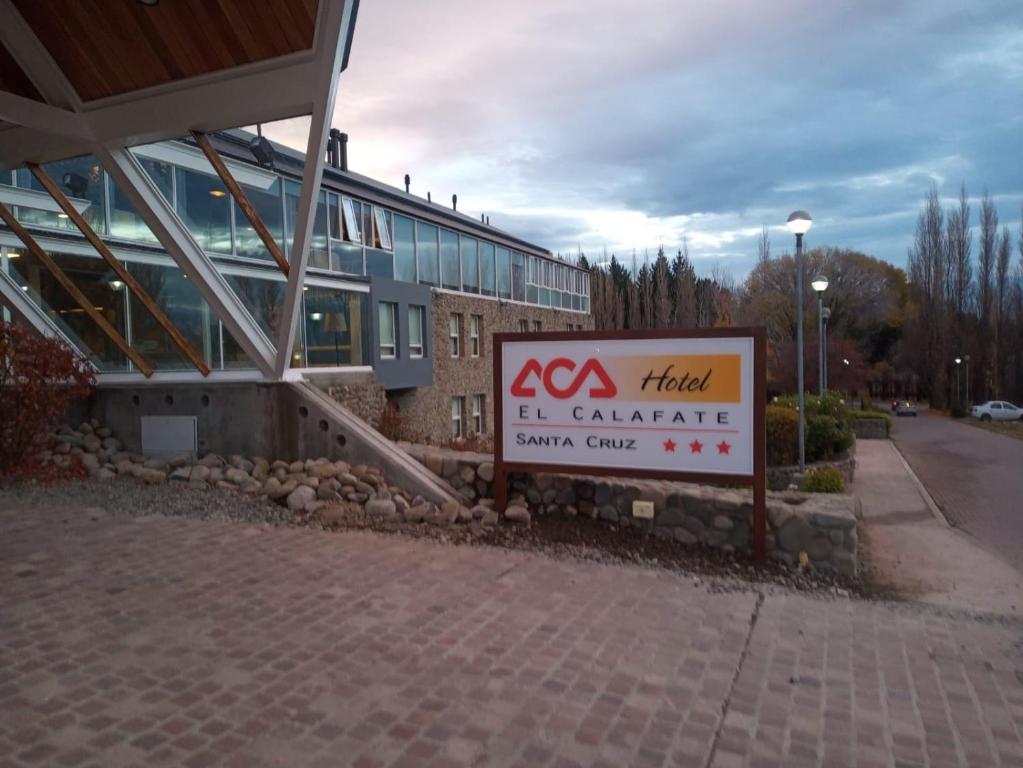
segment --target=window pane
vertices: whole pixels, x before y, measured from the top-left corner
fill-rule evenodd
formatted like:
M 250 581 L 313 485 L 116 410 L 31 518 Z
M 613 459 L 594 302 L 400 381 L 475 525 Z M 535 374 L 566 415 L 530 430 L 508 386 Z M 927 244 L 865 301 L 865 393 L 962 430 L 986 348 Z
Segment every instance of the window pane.
M 332 241 L 331 246 L 331 259 L 330 268 L 334 271 L 342 272 L 348 274 L 363 275 L 363 248 L 358 245 L 341 241 Z
M 320 191 L 318 198 L 308 259 L 308 267 L 323 269 L 329 269 L 329 254 L 327 230 L 326 192 Z
M 232 274 L 224 274 L 225 279 L 249 311 L 268 339 L 275 343 L 282 318 L 285 288 L 285 282 L 277 280 L 265 280 Z
M 496 291 L 495 248 L 493 244 L 480 241 L 479 247 L 480 275 L 480 282 L 481 294 L 489 296 L 494 296 Z
M 368 325 L 365 321 L 366 305 L 365 296 L 359 293 L 314 286 L 310 286 L 304 293 L 304 312 L 306 335 L 306 366 L 315 367 L 367 364 L 364 353 Z
M 460 237 L 460 250 L 462 265 L 462 289 L 468 292 L 479 293 L 479 275 L 477 251 L 477 242 L 474 238 Z
M 128 359 L 56 280 L 47 269 L 26 250 L 21 250 L 19 258 L 8 261 L 11 275 L 30 298 L 38 304 L 46 313 L 102 371 L 124 371 L 128 369 Z M 51 252 L 51 257 L 76 285 L 96 309 L 122 336 L 126 336 L 125 317 L 127 289 L 102 259 Z
M 394 257 L 392 253 L 367 248 L 365 251 L 366 267 L 366 272 L 367 276 L 374 276 L 390 278 L 394 277 Z
M 526 289 L 526 299 L 528 303 L 538 304 L 538 288 L 533 285 L 528 285 Z
M 242 184 L 243 190 L 256 212 L 279 246 L 283 247 L 283 211 L 280 180 L 276 179 L 267 189 L 259 189 Z M 272 260 L 271 256 L 251 223 L 235 201 L 236 255 L 255 259 Z
M 176 168 L 177 188 L 177 212 L 199 245 L 206 251 L 227 254 L 232 253 L 230 198 L 219 178 L 189 170 Z
M 454 290 L 461 290 L 461 283 L 458 235 L 454 232 L 442 229 L 440 233 L 440 250 L 442 277 L 442 286 L 447 289 Z
M 423 322 L 424 308 L 416 305 L 411 305 L 408 309 L 409 343 L 410 353 L 414 356 L 423 356 Z
M 391 232 L 391 216 L 390 212 L 384 209 L 373 207 L 376 242 L 375 244 L 377 248 L 390 251 L 393 247 Z
M 362 237 L 359 223 L 361 216 L 361 204 L 349 198 L 342 198 L 342 208 L 344 229 L 343 230 L 343 238 L 354 243 L 362 243 Z
M 332 193 L 328 193 L 328 222 L 329 236 L 333 239 L 342 239 L 343 235 L 343 231 L 340 219 L 341 215 L 338 196 Z
M 286 241 L 287 253 L 290 259 L 292 256 L 293 246 L 299 199 L 301 191 L 301 187 L 299 183 L 291 180 L 285 180 L 284 184 L 285 194 L 285 211 Z
M 389 302 L 379 302 L 378 307 L 379 321 L 380 355 L 383 357 L 394 357 L 396 344 L 395 333 L 395 316 L 396 304 Z
M 524 257 L 522 253 L 514 252 L 512 259 L 512 299 L 522 302 L 525 298 L 525 288 Z
M 58 187 L 70 198 L 90 200 L 90 204 L 81 214 L 92 228 L 101 234 L 105 232 L 104 209 L 103 176 L 95 159 L 90 155 L 44 164 L 44 169 Z M 18 206 L 18 219 L 24 224 L 65 230 L 78 234 L 78 229 L 64 213 Z M 44 192 L 44 188 L 25 167 L 16 171 L 16 182 L 18 187 Z
M 419 283 L 434 286 L 439 286 L 438 245 L 438 228 L 421 222 L 416 222 L 416 249 L 419 272 Z
M 511 252 L 507 249 L 498 247 L 496 251 L 498 294 L 499 298 L 511 299 Z
M 111 237 L 140 242 L 156 242 L 158 240 L 111 178 L 109 181 L 111 201 L 110 222 Z M 172 177 L 173 169 L 171 165 L 146 158 L 136 157 L 150 178 L 169 202 L 172 198 Z
M 211 368 L 220 368 L 220 344 L 219 321 L 202 298 L 196 286 L 175 266 L 152 265 L 129 262 L 127 268 L 179 331 Z M 193 369 L 192 365 L 168 334 L 136 297 L 131 295 L 131 322 L 133 347 L 150 363 L 161 369 Z
M 402 216 L 394 215 L 394 263 L 395 279 L 408 282 L 415 282 L 416 276 L 414 241 L 414 222 L 410 219 Z

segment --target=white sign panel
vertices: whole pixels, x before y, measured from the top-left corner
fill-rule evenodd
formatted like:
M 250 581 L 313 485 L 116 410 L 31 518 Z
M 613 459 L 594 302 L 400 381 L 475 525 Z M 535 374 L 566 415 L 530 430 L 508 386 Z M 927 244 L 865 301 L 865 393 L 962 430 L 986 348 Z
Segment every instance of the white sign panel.
M 502 345 L 502 447 L 504 462 L 749 476 L 754 474 L 754 339 L 750 337 L 715 337 L 711 338 L 643 338 L 622 340 L 504 341 Z

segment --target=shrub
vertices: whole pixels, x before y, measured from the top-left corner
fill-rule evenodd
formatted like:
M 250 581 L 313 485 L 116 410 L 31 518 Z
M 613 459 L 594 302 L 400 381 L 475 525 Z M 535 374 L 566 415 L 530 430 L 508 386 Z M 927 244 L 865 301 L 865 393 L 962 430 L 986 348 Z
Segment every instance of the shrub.
M 804 398 L 807 419 L 820 415 L 830 416 L 840 422 L 845 423 L 851 423 L 851 408 L 845 403 L 841 393 L 829 391 L 822 396 L 814 395 L 807 393 Z M 786 407 L 798 411 L 798 397 L 794 395 L 785 395 L 776 399 L 775 404 L 779 406 Z
M 73 401 L 88 397 L 95 383 L 92 366 L 82 354 L 61 340 L 43 337 L 12 323 L 0 322 L 0 475 L 13 474 L 24 470 L 31 463 L 36 452 L 46 447 L 46 441 L 63 419 Z
M 812 462 L 831 458 L 836 454 L 848 450 L 854 439 L 850 428 L 847 423 L 841 422 L 829 415 L 815 415 L 808 418 L 806 422 L 806 440 L 805 444 L 806 460 Z
M 834 467 L 820 467 L 809 471 L 805 476 L 800 486 L 800 491 L 815 493 L 843 493 L 845 489 L 845 481 L 842 472 Z
M 767 463 L 772 466 L 793 464 L 798 461 L 798 413 L 793 409 L 769 404 L 766 408 L 766 421 Z
M 959 401 L 952 404 L 950 411 L 950 415 L 954 418 L 958 419 L 965 418 L 968 414 L 968 410 L 966 405 L 963 401 Z
M 889 413 L 876 410 L 854 410 L 849 413 L 851 421 L 862 419 L 882 420 L 885 425 L 885 434 L 890 435 L 892 423 L 892 419 Z

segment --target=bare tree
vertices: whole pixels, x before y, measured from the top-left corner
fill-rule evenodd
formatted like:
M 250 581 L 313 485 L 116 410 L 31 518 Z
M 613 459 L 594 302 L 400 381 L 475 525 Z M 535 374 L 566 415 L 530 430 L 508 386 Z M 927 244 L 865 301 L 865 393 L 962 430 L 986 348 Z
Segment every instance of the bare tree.
M 758 263 L 766 262 L 770 260 L 770 245 L 769 232 L 767 226 L 763 226 L 758 241 Z
M 990 370 L 992 355 L 991 355 L 993 292 L 993 276 L 998 244 L 998 213 L 990 196 L 986 190 L 981 202 L 977 287 L 978 311 L 978 364 L 975 368 L 976 374 L 974 378 L 979 380 L 979 387 L 975 385 L 971 388 L 981 400 L 986 399 L 990 393 L 991 378 Z
M 995 297 L 995 371 L 994 380 L 997 396 L 1004 395 L 1010 344 L 1007 325 L 1011 287 L 1009 283 L 1009 265 L 1011 250 L 1011 236 L 1008 226 L 1004 226 L 997 250 L 994 291 Z
M 654 285 L 652 323 L 651 328 L 670 328 L 672 312 L 670 290 L 670 279 L 668 263 L 662 247 L 659 249 L 658 256 L 655 262 L 653 272 L 653 281 Z
M 964 183 L 960 191 L 958 206 L 949 209 L 946 224 L 946 238 L 950 268 L 949 295 L 952 310 L 957 319 L 957 331 L 961 332 L 962 317 L 967 312 L 972 274 L 971 252 L 972 248 L 972 234 L 970 230 L 971 210 Z

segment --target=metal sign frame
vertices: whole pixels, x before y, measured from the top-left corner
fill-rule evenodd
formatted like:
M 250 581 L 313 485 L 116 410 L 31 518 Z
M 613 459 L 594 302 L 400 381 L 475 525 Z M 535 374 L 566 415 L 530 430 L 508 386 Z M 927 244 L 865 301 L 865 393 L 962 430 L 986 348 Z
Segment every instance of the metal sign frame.
M 752 486 L 754 515 L 753 557 L 760 562 L 766 557 L 766 334 L 764 327 L 735 327 L 731 328 L 648 330 L 640 331 L 589 331 L 518 333 L 496 333 L 493 338 L 495 508 L 502 513 L 507 505 L 507 477 L 510 472 L 569 474 L 692 482 L 728 486 Z M 651 470 L 584 465 L 552 464 L 540 462 L 510 462 L 504 460 L 503 429 L 504 382 L 503 377 L 503 346 L 505 342 L 659 340 L 669 339 L 689 340 L 743 338 L 753 340 L 753 436 L 753 474 L 741 475 L 706 472 Z

